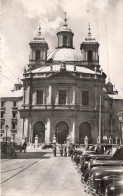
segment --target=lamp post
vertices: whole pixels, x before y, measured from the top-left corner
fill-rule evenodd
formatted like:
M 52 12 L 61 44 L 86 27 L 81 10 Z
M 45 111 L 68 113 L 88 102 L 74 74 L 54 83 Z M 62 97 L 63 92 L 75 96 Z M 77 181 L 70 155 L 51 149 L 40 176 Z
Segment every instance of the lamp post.
M 123 142 L 123 140 L 122 135 L 123 137 L 122 132 L 122 122 L 123 118 L 121 113 L 119 116 L 120 129 L 121 141 L 121 145 Z
M 7 143 L 7 132 L 9 128 L 9 126 L 7 125 L 5 126 L 6 132 L 6 145 Z

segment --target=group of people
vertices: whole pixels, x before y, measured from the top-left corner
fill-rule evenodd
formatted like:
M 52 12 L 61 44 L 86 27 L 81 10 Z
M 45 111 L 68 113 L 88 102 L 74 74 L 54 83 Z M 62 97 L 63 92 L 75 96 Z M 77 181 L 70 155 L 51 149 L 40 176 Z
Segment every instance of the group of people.
M 59 149 L 61 158 L 62 157 L 65 156 L 63 157 L 71 156 L 72 152 L 73 154 L 74 146 L 70 145 L 67 145 L 66 143 L 64 144 L 60 144 Z M 53 146 L 53 154 L 56 158 L 56 154 L 57 148 L 56 143 L 54 143 Z

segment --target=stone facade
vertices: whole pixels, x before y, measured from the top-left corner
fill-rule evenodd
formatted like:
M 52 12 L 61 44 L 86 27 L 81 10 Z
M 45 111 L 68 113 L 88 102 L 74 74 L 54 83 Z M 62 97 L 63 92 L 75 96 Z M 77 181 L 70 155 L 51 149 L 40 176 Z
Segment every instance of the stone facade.
M 41 33 L 41 28 L 39 27 L 38 35 L 30 43 L 30 55 L 28 69 L 24 68 L 22 83 L 22 87 L 20 86 L 16 91 L 22 92 L 21 95 L 14 97 L 15 90 L 13 94 L 13 97 L 2 97 L 1 100 L 5 105 L 1 107 L 2 116 L 1 117 L 2 122 L 1 133 L 5 140 L 6 133 L 5 126 L 9 124 L 8 136 L 14 135 L 14 141 L 22 141 L 22 137 L 26 137 L 26 141 L 33 143 L 37 134 L 38 136 L 39 143 L 48 143 L 53 141 L 54 134 L 58 143 L 64 143 L 68 135 L 72 143 L 84 143 L 85 136 L 89 138 L 89 143 L 95 143 L 100 133 L 103 139 L 104 134 L 106 137 L 112 136 L 114 139 L 116 136 L 120 138 L 120 132 L 118 114 L 123 106 L 123 99 L 119 99 L 117 92 L 114 92 L 111 83 L 106 84 L 106 75 L 102 70 L 99 64 L 99 56 L 98 52 L 99 44 L 92 36 L 90 30 L 90 25 L 87 38 L 80 45 L 80 54 L 76 52 L 73 46 L 73 32 L 69 29 L 65 17 L 65 23 L 57 34 L 58 38 L 58 46 L 54 51 L 47 55 L 48 45 Z M 16 102 L 16 107 L 12 107 L 15 100 Z M 12 116 L 14 111 L 16 116 Z

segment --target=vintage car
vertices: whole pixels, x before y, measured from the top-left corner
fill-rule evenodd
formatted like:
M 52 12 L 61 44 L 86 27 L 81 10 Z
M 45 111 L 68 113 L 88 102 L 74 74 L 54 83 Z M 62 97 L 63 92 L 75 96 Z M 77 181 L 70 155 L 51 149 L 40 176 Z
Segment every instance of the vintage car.
M 75 149 L 74 150 L 71 156 L 72 160 L 76 162 L 76 165 L 79 165 L 80 163 L 81 156 L 83 156 L 83 154 L 95 153 L 95 151 L 97 148 L 97 144 L 88 144 L 90 145 L 79 148 Z
M 26 149 L 26 146 L 22 145 L 22 143 L 19 144 L 15 142 L 14 142 L 10 144 L 14 147 L 15 151 L 19 151 L 18 150 L 21 152 L 24 151 L 25 153 Z
M 116 196 L 123 195 L 123 174 L 119 175 L 118 176 L 116 175 L 106 176 L 102 178 L 99 186 L 98 194 L 101 196 L 111 196 L 115 195 Z
M 106 149 L 104 154 L 88 154 L 82 157 L 80 163 L 81 164 L 80 167 L 81 172 L 84 173 L 88 167 L 89 163 L 90 160 L 93 159 L 97 159 L 104 160 L 108 159 L 107 160 L 111 159 L 115 160 L 113 159 L 119 160 L 123 160 L 123 156 L 121 155 L 123 152 L 123 146 L 114 146 L 108 145 L 107 144 Z
M 71 159 L 77 163 L 75 164 L 79 164 L 80 160 L 80 156 L 82 153 L 82 151 L 80 149 L 78 150 L 75 149 L 71 155 Z
M 45 143 L 44 145 L 43 143 L 42 149 L 52 148 L 53 143 Z
M 108 144 L 92 144 L 88 146 L 88 149 L 85 149 L 81 151 L 83 152 L 79 154 L 78 159 L 78 166 L 80 164 L 81 166 L 83 162 L 83 158 L 87 155 L 88 156 L 90 154 L 104 154 L 105 150 L 106 150 L 112 147 L 112 145 Z
M 85 171 L 81 177 L 81 182 L 83 183 L 87 182 L 89 176 L 90 170 L 94 167 L 100 167 L 104 166 L 102 167 L 111 166 L 123 166 L 123 161 L 121 160 L 107 160 L 103 161 L 99 160 L 93 160 L 93 164 L 91 166 L 90 162 L 92 161 L 89 162 L 88 167 Z
M 117 176 L 122 174 L 123 172 L 123 167 L 121 166 L 109 166 L 111 167 L 107 166 L 109 167 L 99 166 L 101 167 L 95 167 L 90 170 L 89 177 L 87 183 L 88 187 L 87 185 L 86 190 L 89 193 L 96 194 L 98 192 L 101 180 L 103 177 L 113 175 L 117 175 Z

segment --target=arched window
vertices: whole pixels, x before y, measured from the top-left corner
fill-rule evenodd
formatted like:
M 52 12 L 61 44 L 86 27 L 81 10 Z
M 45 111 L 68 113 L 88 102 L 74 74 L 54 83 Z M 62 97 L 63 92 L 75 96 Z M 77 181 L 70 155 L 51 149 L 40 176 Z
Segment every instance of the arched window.
M 36 60 L 39 60 L 40 58 L 40 50 L 36 50 Z
M 67 36 L 63 36 L 63 46 L 67 46 Z
M 91 61 L 92 61 L 92 51 L 88 51 L 88 60 Z

